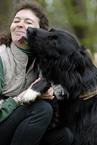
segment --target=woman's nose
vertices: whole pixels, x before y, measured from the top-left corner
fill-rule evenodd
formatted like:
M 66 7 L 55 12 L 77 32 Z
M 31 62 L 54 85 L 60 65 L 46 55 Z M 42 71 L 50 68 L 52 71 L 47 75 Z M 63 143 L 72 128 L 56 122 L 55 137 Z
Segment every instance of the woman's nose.
M 16 25 L 21 28 L 24 26 L 23 22 L 20 22 Z

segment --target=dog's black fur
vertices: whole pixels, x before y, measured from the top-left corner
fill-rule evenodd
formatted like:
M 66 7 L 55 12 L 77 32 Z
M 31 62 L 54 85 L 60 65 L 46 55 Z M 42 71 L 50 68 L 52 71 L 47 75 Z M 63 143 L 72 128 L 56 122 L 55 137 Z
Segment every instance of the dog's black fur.
M 29 27 L 27 31 L 27 42 L 31 49 L 36 55 L 39 61 L 38 62 L 39 67 L 42 71 L 43 76 L 49 81 L 54 83 L 55 85 L 59 84 L 63 87 L 66 94 L 65 96 L 64 94 L 64 99 L 58 101 L 59 105 L 60 113 L 60 120 L 64 125 L 69 127 L 72 131 L 74 135 L 74 140 L 73 145 L 97 145 L 97 95 L 87 100 L 82 100 L 84 99 L 79 98 L 79 96 L 87 93 L 88 92 L 92 92 L 96 89 L 97 83 L 97 69 L 93 64 L 90 57 L 89 56 L 85 49 L 78 41 L 75 36 L 72 35 L 68 32 L 64 30 L 58 30 L 52 29 L 49 31 L 47 31 L 35 28 L 31 28 Z

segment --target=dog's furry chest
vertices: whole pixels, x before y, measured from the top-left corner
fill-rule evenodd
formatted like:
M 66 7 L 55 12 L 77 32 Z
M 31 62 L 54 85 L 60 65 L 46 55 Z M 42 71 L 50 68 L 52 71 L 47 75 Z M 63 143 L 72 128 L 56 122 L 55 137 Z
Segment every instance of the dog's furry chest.
M 62 86 L 60 85 L 56 85 L 52 84 L 52 87 L 54 91 L 54 95 L 55 94 L 57 99 L 59 100 L 63 100 L 64 98 L 65 97 L 61 97 L 65 95 L 65 92 Z

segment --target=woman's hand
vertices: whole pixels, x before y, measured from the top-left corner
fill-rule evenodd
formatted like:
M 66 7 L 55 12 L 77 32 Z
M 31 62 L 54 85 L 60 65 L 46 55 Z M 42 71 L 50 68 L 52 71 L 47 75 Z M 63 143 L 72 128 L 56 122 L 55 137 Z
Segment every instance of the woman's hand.
M 31 85 L 30 85 L 28 89 L 32 87 L 33 85 L 41 80 L 41 78 L 36 79 Z
M 55 96 L 53 96 L 53 88 L 50 87 L 47 91 L 40 96 L 39 97 L 39 98 L 44 99 L 48 99 L 52 100 Z M 30 86 L 29 88 L 31 88 L 33 85 L 41 80 L 41 78 L 39 78 L 33 82 Z
M 19 105 L 23 105 L 22 99 L 24 95 L 26 92 L 26 90 L 24 91 L 18 95 L 18 96 L 13 98 Z
M 39 93 L 32 90 L 31 88 L 33 85 L 41 80 L 41 78 L 39 78 L 33 82 L 28 89 L 22 92 L 22 93 L 17 96 L 19 97 L 15 97 L 13 98 L 19 105 L 23 105 L 23 103 L 30 103 L 28 102 L 33 101 L 38 97 L 42 99 L 48 99 L 52 100 L 54 98 L 53 93 L 53 88 L 50 87 L 47 91 L 40 96 L 40 94 Z
M 41 80 L 39 77 L 37 80 L 34 81 L 34 82 L 31 84 L 28 89 L 19 94 L 18 96 L 13 98 L 19 105 L 23 105 L 23 103 L 29 103 L 30 101 L 34 101 L 38 95 L 37 93 L 37 91 L 35 95 L 35 92 L 34 91 L 31 91 L 31 88 L 34 84 Z M 25 96 L 26 93 L 26 96 Z M 29 92 L 30 91 L 30 92 Z M 30 94 L 29 93 L 30 93 Z M 30 95 L 30 96 L 29 96 Z
M 50 87 L 47 91 L 40 96 L 39 97 L 39 98 L 44 99 L 48 99 L 52 100 L 55 96 L 53 96 L 53 88 Z M 41 80 L 41 78 L 39 78 L 33 82 L 30 86 L 29 88 L 31 88 L 33 85 Z
M 44 99 L 48 99 L 52 100 L 55 96 L 53 96 L 53 88 L 50 87 L 47 91 L 48 92 L 43 93 L 42 96 L 41 96 L 38 98 Z

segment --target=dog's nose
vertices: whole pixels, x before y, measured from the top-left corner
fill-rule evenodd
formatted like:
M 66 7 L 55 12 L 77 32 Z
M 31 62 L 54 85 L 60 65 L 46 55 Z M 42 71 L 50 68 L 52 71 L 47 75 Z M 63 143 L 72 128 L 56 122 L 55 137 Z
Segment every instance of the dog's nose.
M 27 32 L 32 32 L 33 30 L 33 28 L 32 27 L 28 27 L 27 30 Z

